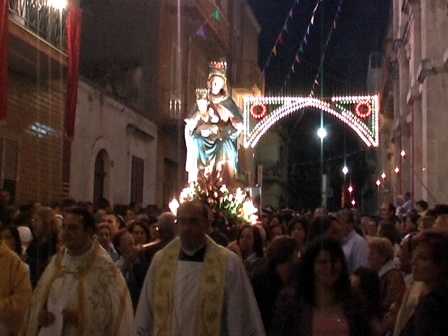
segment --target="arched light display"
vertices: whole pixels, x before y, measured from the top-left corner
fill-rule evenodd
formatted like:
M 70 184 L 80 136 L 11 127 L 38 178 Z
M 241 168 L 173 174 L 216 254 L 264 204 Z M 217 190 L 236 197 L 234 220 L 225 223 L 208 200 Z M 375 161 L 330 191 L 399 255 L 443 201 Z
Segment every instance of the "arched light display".
M 321 100 L 309 97 L 273 97 L 245 96 L 244 101 L 245 139 L 244 144 L 246 148 L 250 147 L 254 148 L 260 139 L 274 124 L 286 117 L 305 109 L 313 109 L 325 112 L 341 121 L 351 128 L 363 141 L 368 146 L 378 147 L 379 143 L 379 127 L 378 123 L 379 107 L 378 96 L 358 96 L 334 97 L 329 101 Z M 261 106 L 266 107 L 266 115 L 261 118 L 256 118 L 252 115 L 255 109 L 259 112 L 255 114 L 258 115 L 265 110 Z M 359 111 L 363 117 L 357 116 L 357 108 Z

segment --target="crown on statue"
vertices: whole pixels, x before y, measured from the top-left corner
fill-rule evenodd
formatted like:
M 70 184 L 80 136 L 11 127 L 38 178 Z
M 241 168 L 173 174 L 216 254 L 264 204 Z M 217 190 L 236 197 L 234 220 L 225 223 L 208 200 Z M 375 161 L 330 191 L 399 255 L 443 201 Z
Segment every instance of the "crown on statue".
M 196 99 L 208 99 L 209 90 L 206 88 L 197 88 L 196 91 Z
M 210 62 L 209 65 L 209 78 L 216 75 L 219 76 L 226 78 L 227 64 L 226 62 L 222 61 L 218 61 L 214 62 Z

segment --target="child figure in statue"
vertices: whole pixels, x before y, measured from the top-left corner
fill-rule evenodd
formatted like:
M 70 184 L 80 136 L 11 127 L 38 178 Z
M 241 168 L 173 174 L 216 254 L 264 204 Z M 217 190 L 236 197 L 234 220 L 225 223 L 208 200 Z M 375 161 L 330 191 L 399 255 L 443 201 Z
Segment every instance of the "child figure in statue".
M 209 98 L 208 89 L 205 88 L 201 89 L 196 89 L 196 111 L 190 117 L 185 119 L 186 124 L 185 129 L 185 139 L 187 147 L 187 154 L 186 169 L 188 173 L 188 183 L 196 181 L 199 171 L 203 171 L 204 175 L 207 176 L 212 173 L 216 162 L 218 148 L 219 130 L 219 126 L 220 118 L 210 104 Z

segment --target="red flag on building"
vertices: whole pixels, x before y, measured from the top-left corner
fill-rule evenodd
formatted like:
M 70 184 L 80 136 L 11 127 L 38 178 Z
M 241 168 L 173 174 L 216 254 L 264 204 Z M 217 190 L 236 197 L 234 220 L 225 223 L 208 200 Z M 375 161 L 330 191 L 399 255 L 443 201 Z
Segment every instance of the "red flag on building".
M 79 76 L 80 54 L 81 32 L 82 12 L 77 6 L 70 2 L 69 6 L 67 20 L 67 42 L 68 64 L 66 111 L 66 132 L 68 137 L 73 137 L 74 133 L 75 123 L 76 109 L 77 93 Z
M 3 120 L 7 118 L 8 100 L 8 49 L 9 27 L 9 9 L 8 0 L 0 0 L 0 120 Z

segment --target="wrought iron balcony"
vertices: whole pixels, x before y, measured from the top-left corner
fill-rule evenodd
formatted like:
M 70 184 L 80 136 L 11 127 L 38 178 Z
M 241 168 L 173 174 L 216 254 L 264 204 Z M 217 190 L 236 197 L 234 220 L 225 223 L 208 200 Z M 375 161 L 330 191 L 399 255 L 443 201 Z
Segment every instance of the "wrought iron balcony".
M 63 68 L 67 67 L 66 42 L 66 23 L 67 9 L 59 9 L 52 6 L 53 0 L 8 0 L 9 6 L 9 64 L 16 72 L 33 78 L 37 76 L 42 79 L 49 78 L 61 78 L 66 75 Z
M 51 5 L 52 1 L 50 0 L 9 0 L 10 19 L 21 25 L 35 34 L 40 38 L 48 42 L 54 47 L 63 52 L 66 50 L 66 18 L 67 10 L 55 8 Z

